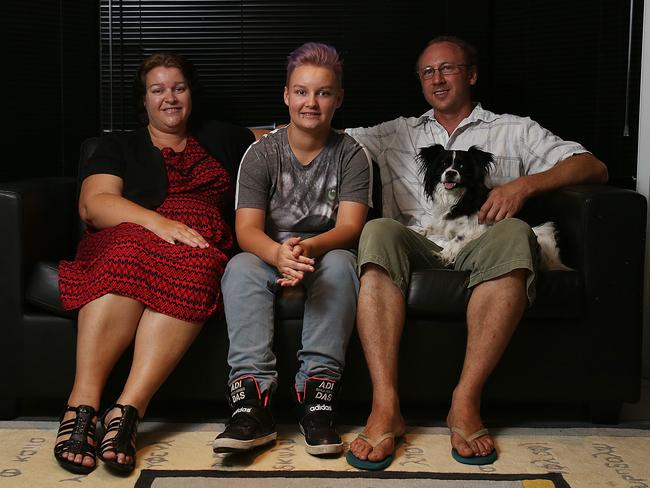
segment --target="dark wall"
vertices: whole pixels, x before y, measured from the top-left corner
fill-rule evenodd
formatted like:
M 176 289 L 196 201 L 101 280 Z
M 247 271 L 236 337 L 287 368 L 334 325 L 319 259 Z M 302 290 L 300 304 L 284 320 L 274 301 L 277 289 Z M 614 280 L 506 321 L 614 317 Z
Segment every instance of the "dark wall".
M 401 115 L 418 116 L 429 108 L 421 95 L 418 81 L 412 74 L 416 56 L 429 39 L 440 34 L 453 34 L 469 39 L 480 51 L 479 80 L 473 96 L 487 109 L 531 117 L 562 138 L 579 141 L 609 166 L 611 183 L 635 189 L 636 159 L 638 135 L 639 91 L 643 3 L 634 1 L 631 60 L 628 85 L 628 48 L 630 25 L 630 2 L 618 0 L 554 0 L 536 1 L 516 0 L 428 2 L 425 9 L 420 2 L 394 2 L 381 0 L 374 3 L 377 7 L 366 15 L 366 27 L 353 34 L 346 46 L 346 101 L 341 118 L 346 126 L 369 125 Z M 383 113 L 368 114 L 368 107 L 381 106 Z M 358 26 L 364 17 L 363 9 L 359 7 Z
M 628 79 L 628 50 L 630 19 L 630 2 L 617 0 L 577 1 L 547 0 L 543 2 L 501 0 L 495 2 L 490 16 L 493 20 L 488 54 L 489 70 L 488 101 L 496 110 L 530 116 L 561 137 L 579 141 L 609 165 L 611 183 L 635 189 L 636 159 L 638 135 L 640 63 L 643 5 L 638 1 L 634 2 L 630 74 Z
M 8 13 L 4 27 L 10 42 L 8 72 L 9 89 L 5 100 L 10 109 L 8 143 L 0 173 L 0 181 L 34 177 L 71 175 L 76 172 L 79 144 L 84 138 L 97 133 L 99 125 L 98 71 L 98 5 L 91 1 L 76 2 L 71 0 L 9 0 L 3 3 Z
M 285 14 L 292 4 L 255 3 L 262 16 L 256 19 L 252 8 L 244 11 L 241 24 L 218 12 L 221 3 L 210 4 L 203 35 L 218 38 L 217 49 L 199 45 L 201 71 L 230 85 L 211 89 L 211 103 L 219 116 L 246 125 L 286 121 L 286 110 L 281 99 L 286 53 L 302 41 L 317 40 L 334 43 L 344 56 L 346 99 L 334 122 L 339 127 L 370 125 L 402 115 L 416 117 L 428 109 L 414 74 L 414 61 L 426 41 L 439 34 L 455 34 L 474 42 L 481 52 L 479 82 L 474 95 L 489 110 L 530 116 L 561 137 L 581 142 L 608 164 L 613 183 L 634 188 L 638 126 L 642 1 L 635 0 L 631 58 L 630 82 L 627 77 L 630 2 L 618 0 L 547 0 L 543 2 L 528 0 L 427 1 L 359 0 L 348 2 L 333 0 L 326 3 L 296 2 L 295 16 Z M 10 22 L 6 23 L 14 43 L 16 74 L 11 77 L 12 143 L 16 154 L 2 165 L 0 180 L 47 175 L 75 174 L 79 141 L 100 131 L 98 2 L 9 0 Z M 142 53 L 161 47 L 174 47 L 173 30 L 147 23 L 141 40 L 129 38 L 130 48 Z M 158 10 L 179 19 L 175 9 L 190 8 L 201 24 L 201 17 L 183 2 L 163 0 Z M 268 56 L 262 47 L 279 42 L 284 49 Z M 223 2 L 229 16 L 240 14 L 236 2 Z M 225 32 L 211 33 L 222 20 L 229 26 Z M 235 66 L 233 77 L 223 76 L 225 68 Z M 258 76 L 265 70 L 271 73 L 269 81 Z M 125 1 L 129 9 L 138 9 L 138 3 Z M 300 36 L 294 36 L 292 25 L 300 26 Z M 131 66 L 123 78 L 130 81 L 133 70 Z M 30 158 L 16 156 L 28 150 Z

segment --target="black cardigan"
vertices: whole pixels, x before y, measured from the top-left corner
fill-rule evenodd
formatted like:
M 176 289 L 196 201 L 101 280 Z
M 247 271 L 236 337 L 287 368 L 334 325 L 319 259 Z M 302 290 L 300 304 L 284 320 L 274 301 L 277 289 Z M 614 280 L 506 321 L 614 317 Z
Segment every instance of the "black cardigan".
M 93 154 L 85 161 L 81 161 L 79 173 L 79 182 L 93 174 L 112 174 L 123 179 L 123 196 L 128 199 L 148 209 L 154 209 L 161 205 L 167 195 L 168 183 L 167 176 L 161 151 L 153 145 L 147 128 L 143 127 L 133 132 L 117 132 L 101 138 Z M 234 189 L 239 165 L 245 151 L 255 139 L 253 133 L 248 129 L 221 122 L 211 121 L 190 132 L 208 153 L 216 159 L 230 174 Z

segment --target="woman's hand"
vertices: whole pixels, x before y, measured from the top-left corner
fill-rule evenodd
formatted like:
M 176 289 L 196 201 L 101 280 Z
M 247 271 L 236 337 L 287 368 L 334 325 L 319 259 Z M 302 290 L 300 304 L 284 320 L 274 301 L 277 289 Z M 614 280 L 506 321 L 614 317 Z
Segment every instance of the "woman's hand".
M 165 241 L 171 244 L 182 243 L 194 247 L 205 248 L 210 247 L 208 243 L 197 231 L 178 221 L 166 218 L 158 214 L 156 218 L 153 219 L 151 223 L 145 226 L 149 230 Z
M 286 240 L 277 248 L 276 261 L 276 267 L 281 275 L 276 281 L 277 284 L 284 287 L 296 286 L 304 277 L 304 272 L 313 272 L 315 261 L 307 256 L 305 247 L 301 245 L 301 237 L 293 237 Z

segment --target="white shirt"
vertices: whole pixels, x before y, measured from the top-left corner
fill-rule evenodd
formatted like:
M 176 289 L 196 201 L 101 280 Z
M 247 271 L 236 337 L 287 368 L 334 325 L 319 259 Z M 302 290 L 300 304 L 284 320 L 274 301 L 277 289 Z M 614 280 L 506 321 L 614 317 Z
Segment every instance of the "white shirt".
M 521 176 L 539 173 L 549 169 L 558 162 L 573 155 L 588 152 L 583 146 L 575 142 L 562 140 L 529 118 L 506 114 L 494 114 L 477 104 L 470 115 L 461 122 L 451 135 L 435 120 L 433 108 L 420 117 L 401 117 L 372 127 L 347 129 L 346 132 L 364 146 L 379 165 L 382 183 L 383 216 L 394 219 L 422 235 L 432 219 L 431 203 L 425 196 L 415 156 L 421 148 L 437 144 L 443 145 L 446 149 L 465 150 L 474 145 L 494 155 L 494 163 L 486 182 L 490 188 L 504 184 Z M 445 241 L 431 235 L 431 240 L 444 247 Z

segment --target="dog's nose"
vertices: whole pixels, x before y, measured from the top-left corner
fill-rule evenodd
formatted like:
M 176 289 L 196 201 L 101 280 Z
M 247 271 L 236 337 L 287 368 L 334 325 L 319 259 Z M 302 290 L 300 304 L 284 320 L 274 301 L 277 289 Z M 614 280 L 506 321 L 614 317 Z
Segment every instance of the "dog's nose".
M 460 175 L 459 175 L 458 171 L 451 169 L 447 169 L 443 174 L 443 181 L 457 181 Z

